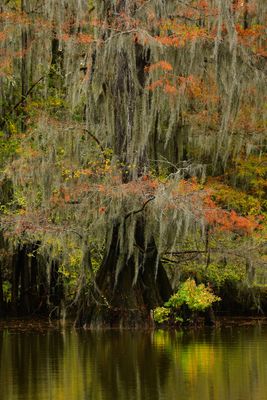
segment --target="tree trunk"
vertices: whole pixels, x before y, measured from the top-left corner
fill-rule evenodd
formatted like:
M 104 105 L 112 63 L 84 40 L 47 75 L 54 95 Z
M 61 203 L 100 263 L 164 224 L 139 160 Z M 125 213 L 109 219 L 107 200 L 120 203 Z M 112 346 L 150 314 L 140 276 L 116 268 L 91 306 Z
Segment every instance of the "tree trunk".
M 150 310 L 164 303 L 169 297 L 171 293 L 171 287 L 165 271 L 158 257 L 157 249 L 153 239 L 145 246 L 144 230 L 145 222 L 139 218 L 135 234 L 135 241 L 136 247 L 134 253 L 129 255 L 129 250 L 120 237 L 119 233 L 122 226 L 114 223 L 112 234 L 111 243 L 106 251 L 106 255 L 96 277 L 89 308 L 81 304 L 77 322 L 82 325 L 86 323 L 90 326 L 122 327 L 151 326 Z M 110 112 L 114 117 L 114 130 L 112 144 L 114 154 L 120 164 L 123 183 L 127 183 L 143 173 L 147 163 L 147 146 L 140 146 L 134 134 L 138 134 L 136 124 L 136 117 L 140 111 L 139 99 L 145 89 L 146 75 L 146 68 L 150 62 L 150 53 L 134 41 L 132 52 L 130 50 L 128 37 L 120 37 L 126 42 L 118 47 L 114 62 L 114 68 L 115 74 L 114 79 L 110 84 L 111 91 Z M 126 15 L 130 18 L 134 15 L 135 7 L 134 3 L 127 0 L 120 0 L 116 2 L 106 1 L 102 18 L 106 18 L 111 24 L 117 19 L 118 15 Z M 133 172 L 130 167 L 134 162 L 137 171 Z M 125 32 L 128 28 L 127 22 L 122 20 L 122 24 L 125 24 Z
M 21 96 L 23 100 L 22 105 L 23 113 L 22 111 L 21 129 L 23 133 L 26 129 L 26 119 L 25 104 L 28 90 L 29 80 L 29 73 L 27 64 L 28 54 L 27 56 L 28 44 L 28 30 L 27 26 L 22 28 L 21 37 L 21 47 L 22 51 L 21 66 Z M 22 0 L 21 5 L 21 12 L 23 13 L 27 13 L 26 5 L 26 1 Z
M 4 314 L 4 304 L 3 287 L 2 270 L 2 266 L 0 262 L 0 316 L 1 318 Z
M 11 300 L 12 312 L 16 314 L 18 310 L 19 284 L 20 275 L 20 271 L 18 263 L 18 254 L 15 252 L 12 257 L 12 289 Z
M 53 308 L 51 314 L 50 312 L 51 317 L 55 318 L 59 318 L 60 317 L 61 307 L 61 303 L 64 298 L 64 293 L 62 280 L 59 271 L 59 267 L 58 262 L 54 261 L 53 261 L 51 266 L 50 281 L 50 292 L 49 301 L 51 305 Z
M 30 314 L 31 310 L 30 308 L 29 295 L 29 265 L 26 246 L 24 246 L 20 249 L 18 258 L 20 271 L 21 271 L 21 276 L 20 297 L 20 307 L 23 314 L 26 315 Z
M 121 254 L 121 250 L 118 225 L 113 228 L 112 238 L 110 247 L 97 274 L 91 300 L 92 304 L 84 315 L 80 315 L 78 319 L 78 324 L 82 325 L 87 324 L 91 327 L 150 327 L 153 323 L 150 316 L 150 311 L 154 308 L 163 304 L 170 296 L 172 292 L 170 284 L 166 273 L 158 257 L 158 252 L 153 238 L 145 250 L 144 247 L 144 228 L 143 224 L 139 224 L 136 229 L 135 239 L 138 250 L 138 275 L 136 280 L 136 268 L 134 256 L 131 256 L 127 261 L 127 255 Z M 118 266 L 119 262 L 123 262 L 120 266 L 120 272 L 118 272 Z

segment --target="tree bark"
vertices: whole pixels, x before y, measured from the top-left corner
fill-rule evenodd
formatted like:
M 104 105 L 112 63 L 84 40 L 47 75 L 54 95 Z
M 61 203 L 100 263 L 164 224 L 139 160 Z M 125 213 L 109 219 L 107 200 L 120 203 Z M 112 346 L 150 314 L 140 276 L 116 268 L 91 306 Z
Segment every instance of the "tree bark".
M 2 270 L 2 266 L 0 262 L 0 317 L 4 315 L 4 302 L 3 291 L 3 287 Z
M 112 231 L 111 244 L 106 250 L 106 255 L 96 277 L 94 286 L 92 290 L 89 308 L 82 307 L 78 320 L 78 324 L 87 324 L 92 327 L 98 326 L 117 327 L 151 326 L 150 310 L 164 303 L 169 297 L 171 293 L 171 287 L 165 271 L 159 259 L 155 242 L 152 238 L 146 249 L 144 235 L 145 221 L 140 218 L 137 224 L 135 235 L 136 250 L 134 255 L 129 256 L 127 246 L 121 242 L 119 231 L 123 227 L 119 224 L 114 224 Z M 147 161 L 147 147 L 142 148 L 139 154 L 135 141 L 136 115 L 140 112 L 138 100 L 145 88 L 146 76 L 146 67 L 150 61 L 150 51 L 144 51 L 142 46 L 134 41 L 134 65 L 133 61 L 133 55 L 128 48 L 129 41 L 125 35 L 125 45 L 118 48 L 114 62 L 115 74 L 115 79 L 110 85 L 112 95 L 110 106 L 114 121 L 115 134 L 112 143 L 114 154 L 120 163 L 123 184 L 128 182 L 143 174 Z M 134 2 L 124 0 L 115 2 L 106 1 L 102 18 L 107 20 L 111 23 L 118 18 L 118 15 L 127 15 L 130 19 L 135 9 Z M 135 172 L 129 167 L 133 162 L 137 165 Z M 125 22 L 125 33 L 127 30 L 127 22 L 122 20 L 122 26 Z M 124 228 L 128 229 L 123 221 Z
M 26 120 L 25 103 L 27 95 L 29 82 L 29 73 L 27 63 L 28 54 L 27 56 L 28 44 L 28 28 L 26 27 L 22 27 L 21 38 L 22 57 L 21 60 L 21 96 L 23 100 L 22 105 L 23 113 L 22 111 L 21 129 L 23 133 L 26 129 Z M 22 0 L 21 5 L 21 10 L 22 14 L 27 12 L 26 5 L 26 0 Z
M 80 315 L 77 321 L 81 325 L 87 324 L 91 327 L 149 327 L 153 324 L 150 315 L 152 309 L 163 304 L 170 297 L 172 290 L 167 275 L 160 260 L 158 260 L 158 252 L 153 238 L 144 250 L 144 225 L 142 223 L 137 225 L 135 236 L 136 245 L 139 249 L 138 260 L 138 275 L 136 280 L 136 273 L 134 255 L 127 260 L 127 255 L 121 254 L 121 250 L 119 235 L 119 225 L 115 225 L 113 229 L 111 244 L 100 268 L 97 274 L 94 287 L 92 291 L 91 304 L 87 311 L 84 315 Z M 118 262 L 123 262 L 120 266 L 120 272 L 118 273 Z

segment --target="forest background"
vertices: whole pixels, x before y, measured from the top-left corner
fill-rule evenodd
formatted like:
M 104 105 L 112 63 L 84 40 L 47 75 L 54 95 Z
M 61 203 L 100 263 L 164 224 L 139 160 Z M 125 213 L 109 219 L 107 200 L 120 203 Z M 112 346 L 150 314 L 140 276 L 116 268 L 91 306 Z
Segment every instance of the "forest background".
M 1 230 L 0 311 L 1 315 L 47 315 L 51 317 L 74 316 L 78 324 L 117 326 L 146 326 L 151 324 L 151 310 L 156 308 L 158 321 L 165 322 L 170 318 L 170 309 L 175 311 L 175 323 L 183 322 L 196 311 L 202 311 L 213 303 L 217 313 L 264 313 L 267 307 L 266 262 L 267 159 L 266 150 L 266 72 L 267 47 L 266 42 L 267 3 L 259 0 L 102 0 L 5 0 L 0 6 L 0 226 Z

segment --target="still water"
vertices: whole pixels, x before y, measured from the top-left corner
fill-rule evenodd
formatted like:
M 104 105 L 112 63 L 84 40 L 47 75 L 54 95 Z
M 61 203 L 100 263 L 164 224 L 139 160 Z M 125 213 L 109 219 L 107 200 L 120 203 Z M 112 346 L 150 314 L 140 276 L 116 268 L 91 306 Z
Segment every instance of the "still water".
M 0 329 L 0 400 L 166 400 L 267 400 L 267 327 L 258 325 L 253 327 L 231 327 L 220 329 L 188 333 L 159 331 L 155 332 L 129 331 L 123 332 L 113 331 L 95 332 L 67 330 L 38 330 L 32 331 L 27 328 L 23 331 L 9 328 Z

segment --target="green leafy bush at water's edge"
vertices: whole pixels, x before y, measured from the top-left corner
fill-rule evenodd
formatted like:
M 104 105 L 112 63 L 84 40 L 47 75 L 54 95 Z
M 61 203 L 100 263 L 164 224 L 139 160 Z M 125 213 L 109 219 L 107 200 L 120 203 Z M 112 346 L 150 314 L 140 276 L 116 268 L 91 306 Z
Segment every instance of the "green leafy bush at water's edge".
M 160 324 L 167 322 L 168 322 L 170 315 L 171 311 L 169 308 L 163 307 L 157 307 L 153 312 L 153 317 L 154 321 Z
M 157 307 L 153 312 L 153 317 L 155 322 L 159 324 L 168 323 L 172 321 L 176 323 L 179 322 L 183 322 L 182 307 L 186 306 L 192 313 L 202 311 L 204 311 L 210 307 L 213 303 L 222 300 L 214 294 L 211 288 L 202 284 L 197 285 L 194 279 L 189 279 L 181 284 L 179 290 L 173 295 L 170 298 L 164 305 L 164 307 Z

